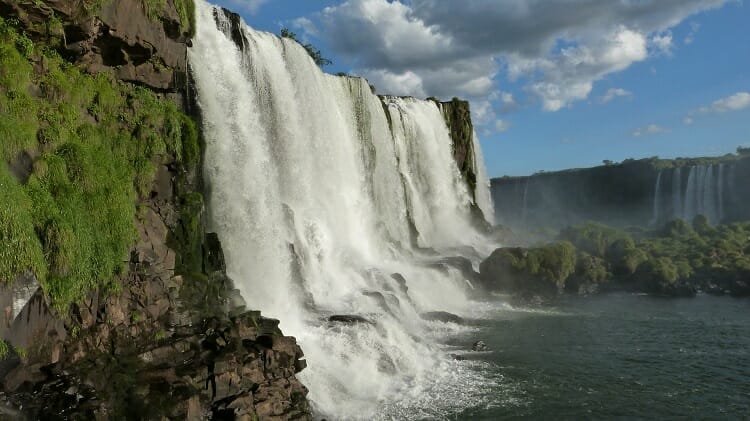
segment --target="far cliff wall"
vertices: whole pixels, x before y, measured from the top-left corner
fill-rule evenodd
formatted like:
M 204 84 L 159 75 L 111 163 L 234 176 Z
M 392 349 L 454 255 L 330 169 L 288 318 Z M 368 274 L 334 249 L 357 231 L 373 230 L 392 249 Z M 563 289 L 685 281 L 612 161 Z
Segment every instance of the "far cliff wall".
M 536 174 L 528 177 L 505 177 L 492 179 L 492 193 L 495 204 L 497 223 L 518 229 L 559 228 L 591 220 L 618 226 L 645 226 L 662 223 L 675 217 L 690 219 L 697 214 L 711 214 L 712 223 L 750 219 L 750 191 L 745 181 L 750 174 L 750 157 L 729 155 L 724 157 L 668 160 L 651 159 L 627 160 L 622 163 L 588 168 Z M 656 219 L 654 213 L 655 195 L 660 172 L 661 176 Z M 690 175 L 691 168 L 695 168 L 692 179 Z M 700 168 L 703 172 L 699 180 Z

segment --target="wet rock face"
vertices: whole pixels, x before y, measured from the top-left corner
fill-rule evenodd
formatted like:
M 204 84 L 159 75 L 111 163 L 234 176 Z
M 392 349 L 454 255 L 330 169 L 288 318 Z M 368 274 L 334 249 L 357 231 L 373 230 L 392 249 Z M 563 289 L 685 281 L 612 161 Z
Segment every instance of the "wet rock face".
M 440 103 L 444 118 L 449 129 L 453 145 L 454 158 L 459 169 L 469 187 L 470 192 L 474 197 L 477 179 L 474 158 L 473 133 L 473 125 L 471 119 L 470 107 L 468 101 L 464 101 L 454 98 L 452 101 Z
M 158 91 L 175 91 L 184 83 L 186 72 L 186 51 L 189 34 L 180 32 L 186 25 L 182 23 L 173 1 L 167 0 L 158 15 L 149 17 L 141 0 L 127 0 L 105 1 L 99 10 L 88 12 L 94 2 L 84 2 L 80 0 L 57 0 L 42 2 L 7 0 L 0 0 L 0 11 L 3 16 L 17 18 L 32 38 L 57 45 L 58 51 L 69 60 L 80 65 L 92 74 L 111 69 L 119 79 L 140 84 Z M 50 21 L 59 21 L 59 25 L 49 25 Z
M 75 306 L 64 322 L 47 311 L 42 297 L 29 303 L 38 313 L 49 315 L 33 323 L 56 327 L 66 334 L 34 339 L 23 355 L 14 355 L 1 366 L 4 376 L 1 385 L 6 405 L 15 410 L 22 408 L 27 419 L 73 419 L 119 419 L 126 415 L 131 419 L 265 419 L 276 417 L 287 419 L 310 419 L 306 398 L 307 390 L 294 376 L 306 366 L 303 354 L 295 339 L 281 335 L 277 320 L 263 318 L 258 311 L 247 311 L 233 304 L 231 282 L 215 273 L 212 280 L 165 275 L 164 262 L 144 262 L 134 251 L 129 280 L 120 294 L 95 293 L 85 302 Z M 215 311 L 202 311 L 196 299 Z M 214 293 L 202 293 L 209 283 Z M 135 267 L 149 268 L 139 274 Z

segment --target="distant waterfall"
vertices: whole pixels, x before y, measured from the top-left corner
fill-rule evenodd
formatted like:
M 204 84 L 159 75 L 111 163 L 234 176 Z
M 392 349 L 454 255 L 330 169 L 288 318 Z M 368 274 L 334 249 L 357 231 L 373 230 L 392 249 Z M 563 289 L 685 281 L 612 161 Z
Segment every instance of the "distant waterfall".
M 522 222 L 523 226 L 526 226 L 527 222 L 527 215 L 528 207 L 527 198 L 530 179 L 530 177 L 528 177 L 525 181 L 523 193 L 522 214 Z
M 681 198 L 680 196 L 681 190 L 678 186 L 680 175 L 679 168 L 675 169 L 673 183 L 673 202 L 674 216 L 682 218 L 690 222 L 698 215 L 705 215 L 712 224 L 719 224 L 724 217 L 724 185 L 725 181 L 723 164 L 717 165 L 699 165 L 690 167 L 690 169 L 684 194 L 684 203 L 680 205 Z
M 673 169 L 672 188 L 673 214 L 673 218 L 679 218 L 683 217 L 682 187 L 682 182 L 681 167 L 677 167 Z
M 721 222 L 724 218 L 725 214 L 724 213 L 724 163 L 718 165 L 718 182 L 717 186 L 718 198 L 718 220 L 715 222 Z
M 697 167 L 693 166 L 690 169 L 686 186 L 684 208 L 682 217 L 688 221 L 691 221 L 696 216 L 697 208 L 697 196 L 696 198 L 697 191 L 696 168 Z
M 196 1 L 197 33 L 189 53 L 206 142 L 205 170 L 210 224 L 223 241 L 228 272 L 250 307 L 262 310 L 265 315 L 280 318 L 283 331 L 298 338 L 309 365 L 299 376 L 310 389 L 310 398 L 318 414 L 332 419 L 413 418 L 442 418 L 447 411 L 483 394 L 482 376 L 450 357 L 440 343 L 447 333 L 420 319 L 419 312 L 441 310 L 471 316 L 474 306 L 465 295 L 467 284 L 457 269 L 440 265 L 440 255 L 466 255 L 473 259 L 489 253 L 492 245 L 472 227 L 471 196 L 453 158 L 451 136 L 435 102 L 373 95 L 365 79 L 324 75 L 298 42 L 254 30 L 201 0 Z M 478 205 L 490 219 L 494 214 L 478 143 L 475 138 Z M 351 314 L 368 318 L 373 324 L 333 325 L 326 321 L 331 314 Z
M 662 171 L 659 171 L 656 181 L 654 190 L 653 209 L 653 214 L 652 219 L 650 223 L 651 226 L 655 226 L 659 222 L 660 212 L 661 191 L 661 187 Z

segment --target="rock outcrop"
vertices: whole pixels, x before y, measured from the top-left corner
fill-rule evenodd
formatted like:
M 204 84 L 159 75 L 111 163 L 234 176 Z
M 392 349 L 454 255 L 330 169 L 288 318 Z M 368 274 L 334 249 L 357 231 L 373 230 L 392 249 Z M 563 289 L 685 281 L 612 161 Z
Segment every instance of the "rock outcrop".
M 1 366 L 3 403 L 12 408 L 21 408 L 28 419 L 115 419 L 173 419 L 177 420 L 226 419 L 308 419 L 307 391 L 294 375 L 306 366 L 302 352 L 294 338 L 283 336 L 278 328 L 278 321 L 261 317 L 259 312 L 246 310 L 236 302 L 242 300 L 222 271 L 213 272 L 208 278 L 171 276 L 169 252 L 142 253 L 146 243 L 142 242 L 132 256 L 128 277 L 120 294 L 93 293 L 86 302 L 74 306 L 67 318 L 60 318 L 48 309 L 40 291 L 26 306 L 13 325 L 17 345 Z
M 448 102 L 438 102 L 441 109 L 453 142 L 453 151 L 455 160 L 460 172 L 466 181 L 473 198 L 475 193 L 477 180 L 475 156 L 473 137 L 474 131 L 471 116 L 469 102 L 455 98 Z
M 81 66 L 91 73 L 112 70 L 120 80 L 141 84 L 157 91 L 177 92 L 186 82 L 186 50 L 192 26 L 189 18 L 192 14 L 191 2 L 183 0 L 168 0 L 161 3 L 138 0 L 123 0 L 99 2 L 87 0 L 54 0 L 45 2 L 4 0 L 0 4 L 0 14 L 6 17 L 18 19 L 32 39 L 45 42 L 57 48 L 68 60 Z

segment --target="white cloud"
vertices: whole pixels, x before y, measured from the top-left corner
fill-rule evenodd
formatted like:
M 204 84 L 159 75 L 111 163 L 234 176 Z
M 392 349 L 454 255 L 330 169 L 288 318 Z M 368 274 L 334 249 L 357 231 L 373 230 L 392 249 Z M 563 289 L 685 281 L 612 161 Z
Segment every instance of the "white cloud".
M 246 12 L 250 14 L 255 14 L 258 10 L 263 4 L 268 2 L 268 0 L 225 0 L 226 3 L 228 3 L 228 8 L 233 10 Z
M 689 117 L 685 117 L 683 120 L 683 123 L 686 125 L 692 125 L 694 122 L 693 118 Z
M 510 129 L 511 125 L 508 121 L 499 119 L 495 121 L 494 126 L 495 132 L 501 133 L 506 131 Z
M 307 34 L 313 36 L 319 36 L 319 31 L 316 25 L 309 19 L 305 17 L 300 17 L 292 21 L 292 25 L 296 28 L 303 30 Z
M 738 111 L 750 107 L 750 93 L 746 92 L 739 92 L 727 97 L 715 101 L 708 107 L 702 107 L 699 111 L 704 113 L 709 112 L 715 112 L 720 113 L 734 111 Z
M 655 124 L 650 124 L 650 125 L 640 128 L 635 129 L 631 132 L 632 136 L 637 137 L 641 137 L 647 135 L 654 135 L 667 132 L 668 130 L 662 127 Z
M 673 46 L 673 36 L 670 30 L 665 32 L 656 34 L 651 37 L 649 41 L 653 48 L 655 48 L 657 51 L 667 55 L 671 55 Z
M 700 29 L 701 25 L 699 23 L 695 22 L 691 22 L 690 25 L 690 31 L 686 36 L 684 40 L 684 44 L 688 45 L 693 43 L 697 34 Z
M 621 97 L 633 97 L 631 92 L 621 88 L 611 88 L 600 98 L 599 102 L 603 104 L 609 103 L 616 98 Z
M 417 97 L 426 97 L 427 95 L 424 90 L 422 80 L 420 76 L 413 72 L 409 71 L 399 74 L 395 74 L 382 69 L 367 69 L 361 72 L 364 77 L 377 88 L 379 92 L 386 93 L 392 93 L 396 92 L 400 95 L 407 95 Z
M 657 1 L 609 0 L 557 0 L 535 1 L 509 0 L 469 0 L 449 2 L 436 0 L 345 0 L 297 23 L 308 32 L 315 31 L 333 52 L 349 61 L 357 73 L 366 75 L 382 92 L 448 98 L 455 96 L 468 97 L 475 102 L 488 100 L 500 113 L 517 107 L 517 100 L 505 101 L 505 96 L 497 93 L 505 79 L 517 81 L 549 111 L 556 111 L 589 97 L 597 81 L 656 55 L 670 53 L 675 48 L 671 29 L 694 14 L 723 5 L 728 0 L 661 0 Z M 485 124 L 493 125 L 495 120 L 488 117 Z

